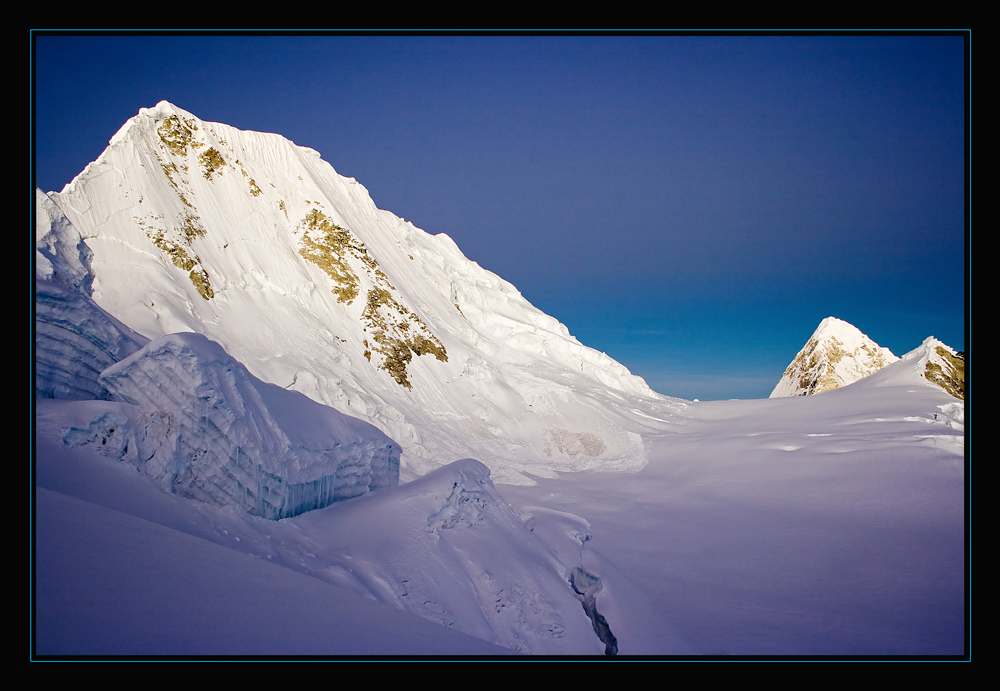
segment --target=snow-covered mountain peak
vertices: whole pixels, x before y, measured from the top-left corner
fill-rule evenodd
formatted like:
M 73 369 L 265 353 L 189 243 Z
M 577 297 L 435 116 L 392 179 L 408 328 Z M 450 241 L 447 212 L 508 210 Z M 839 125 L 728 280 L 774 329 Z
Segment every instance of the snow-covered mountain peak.
M 94 298 L 100 306 L 149 339 L 184 331 L 201 333 L 220 344 L 261 380 L 300 391 L 315 400 L 371 422 L 404 447 L 404 465 L 417 475 L 456 459 L 473 456 L 488 464 L 497 482 L 531 482 L 521 470 L 548 477 L 557 470 L 640 468 L 646 461 L 639 433 L 658 423 L 627 402 L 634 398 L 661 408 L 665 417 L 685 404 L 653 393 L 644 381 L 607 356 L 582 345 L 558 321 L 529 304 L 513 286 L 466 258 L 447 235 L 431 235 L 377 207 L 361 183 L 338 174 L 315 150 L 298 146 L 278 135 L 247 131 L 201 119 L 163 100 L 153 108 L 143 109 L 119 130 L 101 156 L 52 199 L 80 231 L 93 252 Z
M 855 342 L 862 341 L 868 338 L 851 324 L 843 320 L 830 316 L 821 321 L 812 337 L 817 339 L 826 338 L 837 338 L 846 341 L 851 341 Z
M 806 344 L 793 360 L 772 393 L 771 398 L 808 395 L 844 386 L 865 377 L 899 359 L 888 349 L 878 345 L 850 323 L 831 316 L 823 320 Z

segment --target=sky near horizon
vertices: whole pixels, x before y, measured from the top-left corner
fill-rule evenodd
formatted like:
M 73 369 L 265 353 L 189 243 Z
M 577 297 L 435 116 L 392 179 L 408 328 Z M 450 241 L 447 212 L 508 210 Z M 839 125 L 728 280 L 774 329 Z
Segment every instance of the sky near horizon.
M 958 350 L 966 350 L 967 35 L 951 35 L 363 36 L 114 35 L 33 34 L 33 182 L 44 191 L 58 191 L 100 154 L 127 119 L 165 99 L 203 119 L 280 135 L 318 151 L 340 174 L 358 179 L 377 204 L 432 234 L 448 233 L 468 257 L 512 283 L 536 306 L 563 322 L 580 341 L 616 358 L 661 393 L 689 399 L 765 398 L 822 319 L 831 315 L 851 323 L 899 356 L 933 335 Z

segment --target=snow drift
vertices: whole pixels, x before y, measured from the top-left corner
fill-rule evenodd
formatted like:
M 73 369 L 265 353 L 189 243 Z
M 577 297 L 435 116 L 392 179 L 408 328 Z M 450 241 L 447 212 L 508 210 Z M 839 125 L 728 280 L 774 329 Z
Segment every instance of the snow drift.
M 601 654 L 605 651 L 570 584 L 572 568 L 579 565 L 579 553 L 565 561 L 523 523 L 519 517 L 495 489 L 488 469 L 476 460 L 466 459 L 448 465 L 393 490 L 377 493 L 295 519 L 302 535 L 309 535 L 308 550 L 315 555 L 325 577 L 449 628 L 455 628 L 524 654 Z M 350 554 L 349 561 L 332 556 Z

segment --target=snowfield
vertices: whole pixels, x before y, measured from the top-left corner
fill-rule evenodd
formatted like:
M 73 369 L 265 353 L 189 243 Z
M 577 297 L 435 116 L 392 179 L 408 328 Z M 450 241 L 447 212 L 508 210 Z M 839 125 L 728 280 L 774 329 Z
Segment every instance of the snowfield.
M 645 437 L 650 463 L 640 473 L 596 472 L 566 473 L 530 486 L 492 485 L 483 465 L 459 461 L 412 482 L 278 522 L 164 493 L 130 466 L 102 454 L 100 441 L 68 446 L 65 433 L 104 413 L 110 402 L 37 401 L 36 634 L 39 654 L 495 655 L 487 641 L 511 652 L 558 655 L 600 655 L 605 650 L 568 581 L 577 567 L 601 579 L 596 608 L 608 623 L 620 655 L 962 655 L 965 638 L 964 442 L 960 403 L 903 370 L 877 383 L 867 381 L 807 398 L 695 403 L 671 430 Z
M 101 156 L 61 193 L 37 194 L 34 443 L 34 656 L 42 656 L 572 656 L 962 656 L 967 654 L 965 401 L 956 394 L 956 353 L 931 337 L 898 360 L 890 353 L 866 375 L 817 394 L 746 401 L 694 402 L 659 395 L 619 364 L 577 342 L 560 323 L 529 305 L 512 286 L 467 260 L 449 238 L 429 235 L 375 206 L 358 182 L 339 176 L 314 152 L 271 134 L 240 132 L 162 103 L 128 121 Z M 853 337 L 854 326 L 832 320 L 841 347 L 878 355 L 878 346 Z

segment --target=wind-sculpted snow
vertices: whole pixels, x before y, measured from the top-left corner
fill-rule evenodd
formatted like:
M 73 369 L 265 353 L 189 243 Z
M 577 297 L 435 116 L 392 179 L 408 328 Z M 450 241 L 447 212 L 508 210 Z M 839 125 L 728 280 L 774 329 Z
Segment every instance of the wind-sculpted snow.
M 135 443 L 135 461 L 140 469 L 167 491 L 216 504 L 238 506 L 253 514 L 272 519 L 285 518 L 398 483 L 399 447 L 369 424 L 349 418 L 298 393 L 258 381 L 217 344 L 198 334 L 180 333 L 156 339 L 135 354 L 101 373 L 100 382 L 115 399 L 135 406 L 130 416 Z
M 106 313 L 91 298 L 93 276 L 90 269 L 91 252 L 76 230 L 46 195 L 36 189 L 35 314 L 35 390 L 38 397 L 84 400 L 110 398 L 98 379 L 101 371 L 135 352 L 147 341 Z
M 317 152 L 273 134 L 241 131 L 223 124 L 205 122 L 165 101 L 136 115 L 114 136 L 104 153 L 53 199 L 87 238 L 93 253 L 96 302 L 148 338 L 184 331 L 202 333 L 220 344 L 260 379 L 300 391 L 318 402 L 371 422 L 401 445 L 408 477 L 423 474 L 453 459 L 474 456 L 491 468 L 495 482 L 531 484 L 530 475 L 553 476 L 556 472 L 600 469 L 636 471 L 647 462 L 640 434 L 656 427 L 684 404 L 658 395 L 614 359 L 582 345 L 556 320 L 531 305 L 510 284 L 466 258 L 449 237 L 427 233 L 375 205 L 362 184 L 338 174 Z

